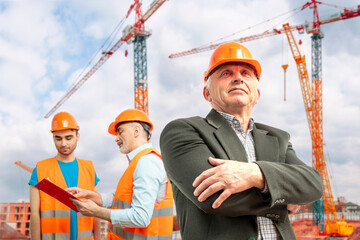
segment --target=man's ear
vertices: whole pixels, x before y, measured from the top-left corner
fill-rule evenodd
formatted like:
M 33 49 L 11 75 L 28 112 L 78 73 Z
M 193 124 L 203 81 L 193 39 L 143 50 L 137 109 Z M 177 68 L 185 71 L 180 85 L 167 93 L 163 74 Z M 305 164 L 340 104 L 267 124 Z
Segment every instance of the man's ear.
M 203 95 L 206 101 L 211 102 L 212 100 L 210 94 L 210 92 L 206 86 L 204 86 L 203 91 Z
M 140 126 L 139 126 L 136 124 L 133 129 L 134 129 L 134 133 L 133 131 L 134 134 L 134 137 L 138 137 L 140 134 Z
M 78 131 L 76 137 L 77 141 L 79 141 L 80 137 L 80 133 Z
M 260 90 L 258 88 L 257 91 L 258 93 L 256 103 L 259 101 L 260 97 Z

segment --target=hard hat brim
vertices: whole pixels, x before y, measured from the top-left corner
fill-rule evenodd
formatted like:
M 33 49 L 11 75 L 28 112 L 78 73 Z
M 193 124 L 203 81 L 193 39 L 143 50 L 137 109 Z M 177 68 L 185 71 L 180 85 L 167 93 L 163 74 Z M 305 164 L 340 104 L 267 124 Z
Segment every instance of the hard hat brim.
M 209 77 L 213 70 L 220 66 L 224 64 L 233 62 L 238 63 L 247 63 L 253 66 L 254 66 L 258 79 L 259 81 L 260 79 L 261 71 L 261 67 L 260 63 L 256 60 L 252 59 L 241 59 L 236 58 L 232 59 L 223 59 L 219 61 L 206 71 L 204 75 L 204 82 L 206 82 L 208 77 Z
M 117 135 L 116 131 L 116 127 L 118 123 L 114 121 L 115 122 L 113 122 L 109 125 L 108 132 L 111 134 L 116 136 Z

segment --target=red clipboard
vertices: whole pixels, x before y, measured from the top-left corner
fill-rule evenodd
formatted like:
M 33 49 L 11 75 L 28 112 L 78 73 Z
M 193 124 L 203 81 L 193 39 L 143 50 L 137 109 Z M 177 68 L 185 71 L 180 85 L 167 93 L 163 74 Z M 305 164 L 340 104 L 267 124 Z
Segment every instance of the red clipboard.
M 39 183 L 35 185 L 35 187 L 53 197 L 59 201 L 66 205 L 75 211 L 78 212 L 77 208 L 69 198 L 73 198 L 79 200 L 80 200 L 68 192 L 58 186 L 47 179 L 44 178 L 44 179 L 39 182 Z

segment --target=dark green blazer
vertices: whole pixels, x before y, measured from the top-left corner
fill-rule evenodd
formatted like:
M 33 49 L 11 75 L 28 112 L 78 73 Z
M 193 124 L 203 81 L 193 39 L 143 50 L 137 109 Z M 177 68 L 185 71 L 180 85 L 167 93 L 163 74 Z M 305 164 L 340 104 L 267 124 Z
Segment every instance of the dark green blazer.
M 296 239 L 288 217 L 287 204 L 295 204 L 300 205 L 309 203 L 318 199 L 322 196 L 322 184 L 319 172 L 303 163 L 297 156 L 289 141 L 290 137 L 287 132 L 263 124 L 255 123 L 253 132 L 257 162 L 263 172 L 269 191 L 265 194 L 258 189 L 254 188 L 232 195 L 216 210 L 211 207 L 219 193 L 213 195 L 203 202 L 199 202 L 193 194 L 194 190 L 192 184 L 195 178 L 204 171 L 212 167 L 207 160 L 211 156 L 217 158 L 247 162 L 246 152 L 235 132 L 226 120 L 216 110 L 211 110 L 206 118 L 196 117 L 175 120 L 169 123 L 161 133 L 160 142 L 162 157 L 168 177 L 172 184 L 178 219 L 183 240 L 242 240 L 257 239 L 258 231 L 256 216 L 263 216 L 272 219 L 284 240 Z

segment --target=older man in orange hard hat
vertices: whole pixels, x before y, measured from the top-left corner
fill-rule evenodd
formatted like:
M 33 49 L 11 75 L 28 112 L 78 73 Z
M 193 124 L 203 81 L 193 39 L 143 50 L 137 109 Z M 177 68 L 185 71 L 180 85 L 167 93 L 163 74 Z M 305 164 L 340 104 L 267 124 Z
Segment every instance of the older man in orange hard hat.
M 43 179 L 47 178 L 54 183 L 64 189 L 76 186 L 91 190 L 96 191 L 98 181 L 93 164 L 91 161 L 76 158 L 74 152 L 80 137 L 78 125 L 75 118 L 69 113 L 65 112 L 60 112 L 53 117 L 51 131 L 57 152 L 56 156 L 45 160 L 39 161 L 33 171 L 29 182 L 30 188 L 30 204 L 31 210 L 30 227 L 32 240 L 75 240 L 79 239 L 84 240 L 100 239 L 100 220 L 92 217 L 86 217 L 76 213 L 76 212 L 35 187 L 35 185 Z
M 203 95 L 206 101 L 210 102 L 212 109 L 206 118 L 196 117 L 174 120 L 165 127 L 160 138 L 160 146 L 166 171 L 172 183 L 181 232 L 183 240 L 204 239 L 218 240 L 281 239 L 287 240 L 296 239 L 288 217 L 288 211 L 298 211 L 299 205 L 309 203 L 320 198 L 322 194 L 322 184 L 319 172 L 303 163 L 296 155 L 289 140 L 289 133 L 276 128 L 255 122 L 252 116 L 252 112 L 260 97 L 258 82 L 261 76 L 261 66 L 246 47 L 236 42 L 229 42 L 219 46 L 211 56 L 209 66 L 204 75 L 205 84 L 203 90 Z
M 118 115 L 115 120 L 109 125 L 108 132 L 116 136 L 115 140 L 120 150 L 120 152 L 127 155 L 129 161 L 129 165 L 119 182 L 116 191 L 111 194 L 99 194 L 95 192 L 77 188 L 71 188 L 67 190 L 76 197 L 80 197 L 90 199 L 86 201 L 81 201 L 73 200 L 79 211 L 86 216 L 95 216 L 109 221 L 111 225 L 111 229 L 109 233 L 109 239 L 114 240 L 119 240 L 124 239 L 129 240 L 142 239 L 146 240 L 155 239 L 171 240 L 173 224 L 173 198 L 171 186 L 167 178 L 160 154 L 149 142 L 153 128 L 153 124 L 149 119 L 144 112 L 134 109 L 127 109 Z

